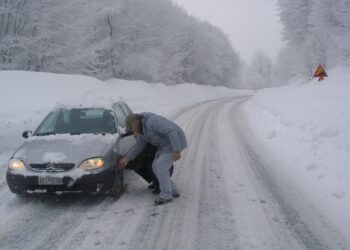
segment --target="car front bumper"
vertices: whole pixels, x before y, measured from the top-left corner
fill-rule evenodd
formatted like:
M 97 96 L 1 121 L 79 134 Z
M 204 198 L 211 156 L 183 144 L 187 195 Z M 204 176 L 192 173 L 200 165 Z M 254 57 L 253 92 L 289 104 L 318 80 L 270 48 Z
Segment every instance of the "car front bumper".
M 92 193 L 110 190 L 113 184 L 115 176 L 115 171 L 110 168 L 99 171 L 89 172 L 82 175 L 78 178 L 73 178 L 75 177 L 69 175 L 69 171 L 64 173 L 57 174 L 53 173 L 44 173 L 36 174 L 36 172 L 24 173 L 26 174 L 15 172 L 8 170 L 6 174 L 6 179 L 9 187 L 12 192 L 18 194 L 35 191 L 41 192 L 43 191 L 50 192 L 63 191 L 72 192 L 76 191 Z M 39 176 L 45 176 L 61 178 L 62 184 L 56 185 L 45 185 L 39 184 Z

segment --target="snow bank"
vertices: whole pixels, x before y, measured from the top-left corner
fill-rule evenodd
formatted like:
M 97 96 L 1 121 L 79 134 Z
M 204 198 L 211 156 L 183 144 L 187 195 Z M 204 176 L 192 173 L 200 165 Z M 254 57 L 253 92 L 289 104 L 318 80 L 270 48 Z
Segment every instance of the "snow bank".
M 193 84 L 185 84 L 170 86 L 161 83 L 155 84 L 150 84 L 140 81 L 111 80 L 104 82 L 90 77 L 74 75 L 65 75 L 45 73 L 10 71 L 0 71 L 0 81 L 1 85 L 0 100 L 0 152 L 7 150 L 12 150 L 18 146 L 23 140 L 21 133 L 25 130 L 34 130 L 48 112 L 58 106 L 67 105 L 107 106 L 116 101 L 123 100 L 128 103 L 131 108 L 134 112 L 151 111 L 167 116 L 174 113 L 182 107 L 205 100 L 218 98 L 226 96 L 231 96 L 239 92 L 223 87 L 201 86 Z
M 333 219 L 335 223 L 344 230 L 350 231 L 350 217 L 343 218 L 350 209 L 350 74 L 344 70 L 339 69 L 329 72 L 330 77 L 320 83 L 316 79 L 304 84 L 297 83 L 291 86 L 261 90 L 250 101 L 245 104 L 244 109 L 252 126 L 255 130 L 256 135 L 269 153 L 273 155 L 279 164 L 275 172 L 284 176 L 284 178 L 293 180 L 309 197 L 315 204 L 319 204 L 321 209 Z

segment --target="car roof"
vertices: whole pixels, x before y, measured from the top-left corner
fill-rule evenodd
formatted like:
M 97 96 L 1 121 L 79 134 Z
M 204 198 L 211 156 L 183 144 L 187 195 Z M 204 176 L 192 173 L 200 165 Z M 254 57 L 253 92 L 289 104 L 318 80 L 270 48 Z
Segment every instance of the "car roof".
M 100 109 L 113 110 L 113 106 L 114 107 L 118 105 L 125 105 L 127 106 L 125 102 L 123 101 L 119 101 L 110 104 L 102 105 L 68 105 L 60 104 L 55 107 L 53 111 L 62 110 L 82 109 Z

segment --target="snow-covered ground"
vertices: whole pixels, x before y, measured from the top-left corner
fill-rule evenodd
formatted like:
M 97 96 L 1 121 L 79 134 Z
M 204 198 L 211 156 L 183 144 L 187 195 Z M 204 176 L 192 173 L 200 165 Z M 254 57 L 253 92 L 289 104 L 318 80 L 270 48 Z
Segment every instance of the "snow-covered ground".
M 238 91 L 225 88 L 185 84 L 174 86 L 117 80 L 103 82 L 89 77 L 13 71 L 0 72 L 1 91 L 0 96 L 0 238 L 6 245 L 0 244 L 0 248 L 57 249 L 74 249 L 79 246 L 85 249 L 325 249 L 349 249 L 350 218 L 346 215 L 350 208 L 350 172 L 348 163 L 350 159 L 350 74 L 339 69 L 329 73 L 330 77 L 323 82 L 311 81 L 306 83 L 258 91 L 250 98 L 251 91 Z M 129 184 L 128 191 L 116 204 L 107 198 L 68 198 L 64 196 L 59 200 L 22 200 L 15 197 L 6 187 L 4 175 L 8 159 L 13 150 L 22 142 L 21 133 L 27 129 L 33 130 L 49 110 L 60 104 L 103 106 L 119 100 L 125 100 L 135 112 L 152 111 L 175 119 L 185 131 L 189 139 L 189 147 L 176 167 L 174 176 L 181 193 L 181 198 L 166 206 L 155 209 L 152 203 L 153 197 L 145 187 L 145 183 L 135 178 Z
M 330 77 L 320 82 L 316 79 L 309 82 L 297 83 L 290 86 L 263 90 L 257 92 L 252 99 L 244 105 L 244 110 L 249 120 L 254 136 L 266 153 L 270 161 L 274 161 L 274 172 L 287 182 L 294 182 L 296 188 L 315 204 L 318 204 L 318 208 L 331 219 L 335 226 L 343 232 L 350 232 L 350 218 L 347 213 L 350 209 L 350 74 L 341 68 L 329 72 Z

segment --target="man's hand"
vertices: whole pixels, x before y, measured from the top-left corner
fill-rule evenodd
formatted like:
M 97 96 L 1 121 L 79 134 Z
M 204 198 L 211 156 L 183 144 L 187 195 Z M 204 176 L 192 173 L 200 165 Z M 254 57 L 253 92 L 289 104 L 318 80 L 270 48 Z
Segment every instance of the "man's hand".
M 178 152 L 173 152 L 172 157 L 173 160 L 176 161 L 180 159 L 181 158 L 181 154 L 178 150 Z
M 121 170 L 125 168 L 125 167 L 128 163 L 130 159 L 126 156 L 125 156 L 120 159 L 119 160 L 117 166 L 117 168 Z

